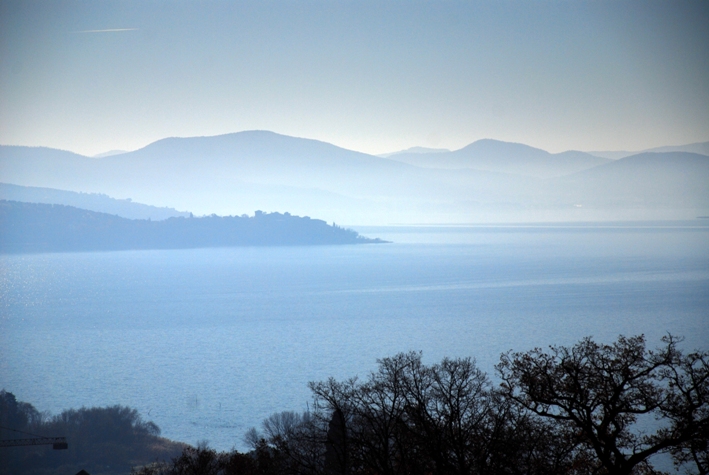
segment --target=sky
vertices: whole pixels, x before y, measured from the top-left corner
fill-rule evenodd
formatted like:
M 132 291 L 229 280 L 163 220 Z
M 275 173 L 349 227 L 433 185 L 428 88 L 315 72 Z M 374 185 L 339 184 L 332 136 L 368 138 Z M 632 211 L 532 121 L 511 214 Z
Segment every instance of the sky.
M 54 147 L 91 155 L 114 149 L 133 150 L 165 137 L 214 135 L 256 129 L 316 139 L 366 153 L 385 153 L 416 146 L 457 149 L 483 137 L 524 143 L 554 152 L 566 150 L 632 150 L 709 141 L 709 1 L 510 1 L 366 1 L 323 0 L 317 1 L 0 1 L 0 144 Z

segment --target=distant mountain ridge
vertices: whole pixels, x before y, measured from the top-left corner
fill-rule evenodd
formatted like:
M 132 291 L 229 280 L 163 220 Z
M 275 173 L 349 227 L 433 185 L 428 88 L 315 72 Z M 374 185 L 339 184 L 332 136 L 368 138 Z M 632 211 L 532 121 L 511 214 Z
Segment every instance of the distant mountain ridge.
M 570 151 L 554 154 L 522 144 L 505 142 L 489 139 L 483 139 L 472 143 L 461 149 L 455 151 L 432 154 L 412 153 L 398 153 L 390 158 L 416 166 L 428 168 L 462 169 L 467 168 L 487 171 L 516 174 L 542 178 L 548 178 L 566 175 L 605 164 L 608 160 L 582 152 Z
M 656 153 L 673 152 L 682 152 L 695 153 L 709 156 L 709 142 L 698 142 L 700 143 L 695 143 L 677 146 L 665 146 L 657 147 L 645 150 L 642 152 L 652 152 Z
M 586 152 L 599 157 L 602 157 L 612 159 L 617 159 L 624 158 L 628 156 L 635 155 L 646 152 L 664 153 L 669 152 L 686 152 L 700 154 L 709 156 L 709 142 L 699 142 L 684 145 L 674 146 L 667 146 L 657 147 L 640 151 L 631 152 L 629 151 L 598 151 Z
M 587 170 L 560 178 L 554 183 L 567 198 L 596 207 L 613 206 L 619 203 L 636 208 L 700 208 L 709 206 L 709 156 L 685 152 L 646 152 L 614 161 L 604 166 Z
M 686 219 L 709 214 L 709 195 L 701 183 L 709 183 L 709 175 L 703 165 L 708 156 L 668 151 L 613 161 L 574 151 L 553 154 L 524 145 L 483 139 L 454 152 L 405 154 L 384 158 L 344 149 L 321 141 L 286 136 L 266 131 L 249 131 L 212 137 L 166 138 L 132 152 L 96 159 L 53 149 L 0 146 L 0 181 L 20 185 L 126 196 L 143 203 L 191 210 L 198 214 L 239 214 L 257 209 L 315 216 L 332 221 L 359 224 L 557 220 L 647 219 Z M 645 167 L 654 160 L 663 161 L 663 167 Z

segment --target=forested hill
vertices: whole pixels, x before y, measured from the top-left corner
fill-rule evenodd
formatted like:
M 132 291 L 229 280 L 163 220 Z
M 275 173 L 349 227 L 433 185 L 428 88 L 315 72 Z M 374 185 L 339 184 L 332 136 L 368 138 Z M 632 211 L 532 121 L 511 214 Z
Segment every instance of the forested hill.
M 354 231 L 328 224 L 321 220 L 276 213 L 265 213 L 257 211 L 253 217 L 241 216 L 173 217 L 163 221 L 133 220 L 67 206 L 0 201 L 0 253 L 83 251 L 145 249 L 171 249 L 208 247 L 314 245 L 378 243 L 382 240 L 364 238 Z

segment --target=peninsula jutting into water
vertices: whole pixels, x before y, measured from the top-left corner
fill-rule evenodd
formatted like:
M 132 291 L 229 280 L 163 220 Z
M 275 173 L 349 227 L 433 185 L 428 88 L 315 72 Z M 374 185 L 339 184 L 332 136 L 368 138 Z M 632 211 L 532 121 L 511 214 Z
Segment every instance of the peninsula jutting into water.
M 68 206 L 0 201 L 0 227 L 3 231 L 0 241 L 0 253 L 83 251 L 143 249 L 170 249 L 237 246 L 272 246 L 383 243 L 381 239 L 371 239 L 360 236 L 357 232 L 321 220 L 278 213 L 255 212 L 254 216 L 238 216 L 174 217 L 163 221 L 133 220 L 113 215 L 85 210 Z

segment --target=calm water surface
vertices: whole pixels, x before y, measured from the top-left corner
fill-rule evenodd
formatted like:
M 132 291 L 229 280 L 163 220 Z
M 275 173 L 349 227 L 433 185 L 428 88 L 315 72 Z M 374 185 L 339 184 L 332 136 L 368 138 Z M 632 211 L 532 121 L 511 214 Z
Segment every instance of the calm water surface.
M 217 449 L 243 448 L 242 435 L 276 410 L 306 410 L 308 381 L 364 375 L 376 367 L 376 359 L 402 351 L 420 350 L 429 364 L 447 356 L 472 356 L 491 374 L 501 352 L 557 344 L 572 344 L 587 335 L 608 343 L 619 335 L 645 334 L 653 347 L 668 332 L 686 337 L 686 348 L 709 347 L 709 227 L 690 223 L 650 223 L 638 226 L 513 226 L 444 228 L 360 228 L 362 233 L 395 241 L 386 245 L 274 248 L 246 248 L 0 256 L 0 386 L 42 410 L 56 412 L 72 407 L 122 404 L 134 407 L 162 428 L 164 436 L 191 443 L 206 439 Z

